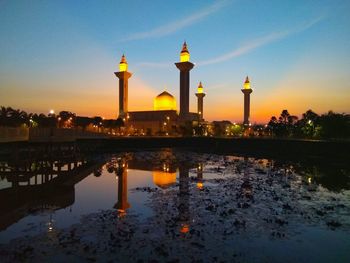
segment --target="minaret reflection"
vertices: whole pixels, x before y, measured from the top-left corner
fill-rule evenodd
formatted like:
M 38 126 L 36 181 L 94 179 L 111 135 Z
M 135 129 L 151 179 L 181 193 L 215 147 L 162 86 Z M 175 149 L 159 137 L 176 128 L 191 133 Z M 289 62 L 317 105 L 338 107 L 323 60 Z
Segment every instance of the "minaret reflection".
M 244 175 L 243 182 L 241 186 L 241 196 L 251 200 L 253 199 L 253 188 L 250 182 L 249 162 L 249 160 L 246 156 L 244 159 L 245 164 L 244 171 Z
M 126 213 L 126 209 L 130 208 L 130 204 L 128 202 L 128 198 L 127 193 L 128 195 L 127 180 L 127 170 L 128 172 L 127 166 L 127 162 L 121 158 L 118 158 L 117 162 L 116 173 L 116 174 L 118 178 L 118 201 L 113 208 L 117 209 L 120 214 L 123 215 Z
M 184 166 L 180 165 L 179 170 L 179 203 L 178 207 L 180 226 L 180 232 L 185 234 L 185 233 L 189 232 L 190 228 L 189 222 L 190 224 L 189 199 L 189 168 Z
M 203 165 L 202 163 L 198 163 L 197 170 L 197 188 L 199 189 L 203 189 Z

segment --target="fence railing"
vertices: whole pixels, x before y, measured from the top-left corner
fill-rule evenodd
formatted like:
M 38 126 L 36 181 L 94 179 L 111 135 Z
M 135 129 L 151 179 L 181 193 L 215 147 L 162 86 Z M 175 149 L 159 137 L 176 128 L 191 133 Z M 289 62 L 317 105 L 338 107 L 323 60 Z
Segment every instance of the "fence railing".
M 109 136 L 108 134 L 99 132 L 86 131 L 75 129 L 53 128 L 31 128 L 17 127 L 19 128 L 11 127 L 0 127 L 0 142 L 30 141 L 31 142 L 65 142 L 74 141 L 80 139 L 105 138 Z
M 29 128 L 24 127 L 20 127 L 16 128 L 17 127 L 0 127 L 0 142 L 4 142 L 21 141 L 28 141 L 29 137 Z

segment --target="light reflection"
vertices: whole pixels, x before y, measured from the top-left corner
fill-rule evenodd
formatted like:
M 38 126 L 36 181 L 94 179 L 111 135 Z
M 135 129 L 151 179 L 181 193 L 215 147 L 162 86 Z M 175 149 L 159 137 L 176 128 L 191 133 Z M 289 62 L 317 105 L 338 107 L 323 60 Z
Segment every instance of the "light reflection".
M 50 213 L 49 221 L 47 223 L 47 231 L 50 233 L 54 231 L 54 221 L 52 217 L 52 214 Z
M 189 232 L 190 228 L 191 227 L 187 224 L 182 224 L 180 230 L 181 233 L 185 234 Z
M 128 201 L 128 189 L 127 184 L 128 172 L 126 160 L 123 159 L 118 157 L 117 162 L 116 174 L 118 178 L 118 200 L 114 207 L 114 209 L 115 207 L 120 215 L 124 215 L 126 214 L 126 210 L 131 207 Z

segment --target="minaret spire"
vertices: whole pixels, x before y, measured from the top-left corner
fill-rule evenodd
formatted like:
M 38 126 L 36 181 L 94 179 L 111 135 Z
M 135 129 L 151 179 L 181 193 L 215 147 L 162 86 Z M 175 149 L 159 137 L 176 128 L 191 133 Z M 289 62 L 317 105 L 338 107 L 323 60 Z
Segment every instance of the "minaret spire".
M 203 98 L 204 98 L 206 94 L 203 92 L 203 88 L 202 83 L 200 80 L 197 90 L 197 93 L 194 94 L 197 96 L 197 112 L 199 117 L 199 121 L 203 121 L 204 120 L 203 115 Z
M 119 66 L 119 72 L 115 72 L 115 74 L 119 79 L 119 115 L 118 117 L 123 119 L 127 117 L 128 107 L 128 80 L 132 75 L 132 73 L 128 72 L 128 64 L 125 55 L 123 54 L 120 61 Z
M 189 101 L 190 79 L 190 71 L 194 66 L 194 64 L 189 61 L 190 59 L 190 53 L 189 53 L 186 41 L 183 44 L 182 49 L 180 53 L 180 62 L 175 63 L 176 67 L 180 70 L 180 111 L 179 115 L 181 120 L 187 120 L 189 116 Z

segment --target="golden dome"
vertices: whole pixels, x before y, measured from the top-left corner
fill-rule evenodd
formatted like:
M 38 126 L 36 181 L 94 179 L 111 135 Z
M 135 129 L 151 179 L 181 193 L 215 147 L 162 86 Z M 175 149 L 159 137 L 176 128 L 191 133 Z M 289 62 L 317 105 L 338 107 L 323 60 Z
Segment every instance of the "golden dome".
M 154 171 L 152 172 L 153 176 L 153 183 L 159 187 L 165 189 L 176 183 L 176 173 L 167 172 L 161 171 Z
M 165 91 L 160 94 L 154 99 L 154 110 L 158 111 L 163 110 L 176 110 L 176 101 L 174 97 L 169 93 L 166 91 Z

